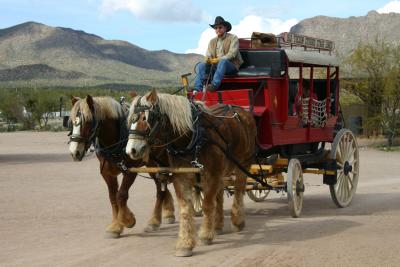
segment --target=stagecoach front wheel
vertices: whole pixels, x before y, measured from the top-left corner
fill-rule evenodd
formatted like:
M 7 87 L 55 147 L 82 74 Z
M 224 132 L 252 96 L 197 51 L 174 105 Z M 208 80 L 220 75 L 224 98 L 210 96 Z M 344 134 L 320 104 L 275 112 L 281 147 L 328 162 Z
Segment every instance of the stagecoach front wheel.
M 287 183 L 286 185 L 288 201 L 289 211 L 292 217 L 296 218 L 299 217 L 301 212 L 303 203 L 304 187 L 304 183 L 302 169 L 300 161 L 294 158 L 289 161 L 288 167 L 287 178 Z
M 358 182 L 359 174 L 359 156 L 358 145 L 355 137 L 351 131 L 347 129 L 342 129 L 337 134 L 333 142 L 330 154 L 330 158 L 336 161 L 337 169 L 337 182 L 333 185 L 329 185 L 330 189 L 330 193 L 333 201 L 337 206 L 342 208 L 349 206 L 355 194 Z
M 249 198 L 255 202 L 261 202 L 265 200 L 268 196 L 270 192 L 270 190 L 249 190 L 246 192 Z
M 203 204 L 203 201 L 204 197 L 202 192 L 200 188 L 196 187 L 193 190 L 192 196 L 192 200 L 194 216 L 198 217 L 202 216 L 203 212 L 202 208 Z

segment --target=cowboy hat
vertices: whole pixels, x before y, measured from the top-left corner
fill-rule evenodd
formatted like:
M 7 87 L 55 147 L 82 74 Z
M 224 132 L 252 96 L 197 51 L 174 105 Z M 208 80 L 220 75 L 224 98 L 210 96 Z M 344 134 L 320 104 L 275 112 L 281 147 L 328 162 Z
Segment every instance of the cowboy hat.
M 226 32 L 228 32 L 232 29 L 231 22 L 230 24 L 227 20 L 226 22 L 223 17 L 219 16 L 218 15 L 215 19 L 215 20 L 214 24 L 209 24 L 211 27 L 215 29 L 215 26 L 219 25 L 223 25 L 227 28 Z

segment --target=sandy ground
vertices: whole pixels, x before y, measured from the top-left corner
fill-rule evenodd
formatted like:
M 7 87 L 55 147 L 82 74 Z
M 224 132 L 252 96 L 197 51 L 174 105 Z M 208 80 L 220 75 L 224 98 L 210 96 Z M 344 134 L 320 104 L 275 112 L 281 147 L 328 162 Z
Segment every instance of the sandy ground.
M 225 225 L 224 234 L 217 237 L 211 246 L 197 245 L 193 258 L 178 258 L 174 256 L 174 247 L 177 235 L 178 224 L 162 225 L 160 232 L 149 234 L 143 231 L 152 209 L 155 197 L 155 189 L 151 180 L 138 178 L 130 192 L 129 205 L 136 215 L 137 223 L 134 228 L 126 230 L 120 239 L 104 239 L 103 235 L 106 225 L 110 222 L 111 214 L 106 186 L 99 174 L 97 159 L 92 155 L 80 163 L 73 163 L 68 155 L 66 133 L 39 133 L 21 132 L 9 134 L 0 134 L 0 266 L 249 266 L 400 266 L 400 153 L 382 152 L 365 148 L 360 149 L 361 165 L 361 175 L 358 190 L 351 207 L 338 210 L 331 200 L 328 187 L 323 184 L 320 176 L 307 176 L 305 198 L 302 217 L 295 220 L 289 216 L 285 195 L 273 193 L 264 203 L 255 203 L 246 197 L 246 229 L 239 233 L 231 233 L 229 212 L 232 198 L 225 197 Z M 197 228 L 202 218 L 196 218 Z

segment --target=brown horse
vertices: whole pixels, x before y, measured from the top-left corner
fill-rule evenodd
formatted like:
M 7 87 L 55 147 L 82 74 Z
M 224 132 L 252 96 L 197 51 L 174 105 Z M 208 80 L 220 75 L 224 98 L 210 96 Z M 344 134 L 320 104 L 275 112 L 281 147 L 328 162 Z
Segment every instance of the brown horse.
M 191 256 L 195 243 L 195 231 L 193 223 L 192 194 L 193 186 L 199 182 L 204 194 L 203 207 L 204 216 L 199 233 L 200 241 L 205 244 L 211 244 L 216 231 L 221 231 L 223 227 L 223 177 L 230 175 L 233 171 L 236 176 L 234 198 L 231 214 L 231 220 L 234 231 L 241 231 L 245 225 L 243 197 L 247 177 L 242 170 L 249 169 L 255 149 L 256 127 L 253 115 L 239 107 L 219 105 L 211 110 L 207 109 L 200 103 L 194 103 L 182 96 L 159 94 L 154 90 L 144 96 L 134 98 L 132 103 L 128 120 L 131 130 L 126 150 L 132 159 L 146 159 L 155 148 L 163 145 L 167 146 L 169 165 L 173 167 L 189 167 L 196 166 L 203 169 L 201 177 L 197 177 L 193 174 L 174 174 L 173 182 L 180 208 L 180 223 L 179 234 L 176 249 L 176 256 Z
M 69 150 L 74 161 L 81 161 L 91 144 L 95 143 L 96 149 L 96 154 L 100 164 L 100 172 L 108 187 L 110 201 L 112 208 L 112 222 L 108 226 L 106 230 L 106 237 L 118 238 L 125 227 L 132 228 L 136 222 L 135 216 L 127 206 L 128 192 L 138 173 L 131 173 L 125 168 L 136 167 L 143 165 L 141 161 L 135 161 L 126 156 L 124 151 L 128 137 L 128 131 L 126 121 L 127 109 L 124 111 L 120 103 L 109 97 L 91 97 L 89 94 L 86 98 L 82 99 L 75 97 L 71 98 L 73 107 L 70 116 L 70 121 L 72 125 L 71 135 L 69 145 Z M 175 223 L 173 200 L 168 188 L 162 189 L 162 184 L 158 179 L 154 179 L 157 189 L 157 198 L 152 217 L 149 222 L 146 230 L 157 230 L 161 223 L 161 214 L 164 213 L 164 217 L 168 223 Z M 117 176 L 122 173 L 123 177 L 121 185 L 119 187 Z

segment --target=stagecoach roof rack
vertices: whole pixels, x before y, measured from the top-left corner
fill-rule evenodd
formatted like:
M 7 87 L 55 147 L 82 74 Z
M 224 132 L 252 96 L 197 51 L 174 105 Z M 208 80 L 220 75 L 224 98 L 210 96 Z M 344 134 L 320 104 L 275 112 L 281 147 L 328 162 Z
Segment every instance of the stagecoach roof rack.
M 260 49 L 265 48 L 272 48 L 295 49 L 300 49 L 310 51 L 316 51 L 320 52 L 323 51 L 331 53 L 335 47 L 335 43 L 329 40 L 311 37 L 294 33 L 288 32 L 284 32 L 278 35 L 267 33 L 253 32 L 251 38 L 241 38 L 240 44 L 241 48 Z
M 285 32 L 278 35 L 267 33 L 253 32 L 251 38 L 239 38 L 239 44 L 240 50 L 252 50 L 261 52 L 267 50 L 284 50 L 290 62 L 304 64 L 324 66 L 339 66 L 338 60 L 333 51 L 335 46 L 334 42 L 327 40 L 310 37 L 293 33 Z
M 335 47 L 335 43 L 333 41 L 317 38 L 307 36 L 289 32 L 286 32 L 282 33 L 277 36 L 278 46 L 282 47 L 283 48 L 288 47 L 292 48 L 297 47 L 301 47 L 305 50 L 312 49 L 310 50 L 326 51 L 331 52 L 333 51 Z

